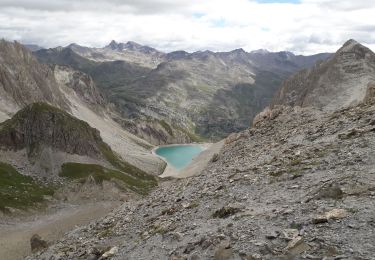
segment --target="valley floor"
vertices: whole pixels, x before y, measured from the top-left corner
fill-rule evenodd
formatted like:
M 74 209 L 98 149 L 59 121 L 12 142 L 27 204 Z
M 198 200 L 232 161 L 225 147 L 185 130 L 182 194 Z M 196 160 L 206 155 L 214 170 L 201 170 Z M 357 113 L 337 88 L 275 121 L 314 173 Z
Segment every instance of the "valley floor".
M 5 259 L 14 260 L 21 259 L 31 253 L 30 244 L 30 239 L 33 234 L 37 234 L 49 242 L 54 241 L 64 236 L 65 233 L 73 229 L 77 226 L 87 224 L 91 221 L 99 218 L 105 215 L 118 205 L 119 205 L 119 202 L 103 202 L 91 203 L 84 205 L 65 205 L 43 215 L 35 215 L 26 219 L 2 221 L 1 219 L 0 226 L 0 253 L 1 259 Z

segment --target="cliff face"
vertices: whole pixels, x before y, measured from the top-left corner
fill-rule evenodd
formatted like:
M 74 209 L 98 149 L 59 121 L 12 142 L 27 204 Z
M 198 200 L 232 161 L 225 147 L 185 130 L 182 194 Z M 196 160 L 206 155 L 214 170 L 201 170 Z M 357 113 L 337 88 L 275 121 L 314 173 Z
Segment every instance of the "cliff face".
M 45 103 L 33 103 L 18 112 L 10 119 L 0 125 L 0 147 L 4 149 L 16 150 L 27 149 L 29 154 L 37 153 L 39 148 L 43 146 L 47 146 L 57 150 L 72 154 L 85 155 L 96 158 L 101 157 L 101 152 L 99 147 L 105 145 L 101 139 L 99 131 L 91 127 L 85 122 L 77 119 L 65 112 L 57 108 L 51 106 Z
M 19 43 L 12 43 L 2 40 L 1 39 L 0 44 L 0 109 L 9 115 L 28 104 L 39 101 L 48 102 L 65 109 L 68 109 L 69 102 L 58 89 L 58 84 L 56 81 L 52 72 L 48 66 L 40 64 L 38 62 L 31 52 Z
M 375 55 L 372 51 L 353 40 L 349 40 L 343 47 L 338 50 L 336 54 L 326 61 L 315 64 L 313 68 L 299 72 L 294 75 L 285 81 L 273 101 L 273 105 L 285 105 L 312 106 L 331 111 L 361 102 L 365 97 L 368 83 L 375 81 Z
M 90 76 L 80 71 L 75 70 L 68 66 L 52 65 L 51 67 L 55 77 L 57 81 L 61 84 L 63 84 L 74 91 L 79 98 L 93 109 L 104 108 L 108 103 L 102 93 L 97 89 L 96 85 L 93 80 Z

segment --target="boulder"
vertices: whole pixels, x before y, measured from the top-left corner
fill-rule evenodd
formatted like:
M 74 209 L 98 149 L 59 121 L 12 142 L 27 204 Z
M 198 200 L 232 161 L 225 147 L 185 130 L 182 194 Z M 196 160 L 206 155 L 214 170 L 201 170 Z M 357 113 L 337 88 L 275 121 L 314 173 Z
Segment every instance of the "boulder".
M 31 238 L 30 240 L 31 250 L 32 252 L 36 252 L 44 249 L 48 247 L 48 245 L 46 241 L 41 238 L 38 234 L 34 234 Z

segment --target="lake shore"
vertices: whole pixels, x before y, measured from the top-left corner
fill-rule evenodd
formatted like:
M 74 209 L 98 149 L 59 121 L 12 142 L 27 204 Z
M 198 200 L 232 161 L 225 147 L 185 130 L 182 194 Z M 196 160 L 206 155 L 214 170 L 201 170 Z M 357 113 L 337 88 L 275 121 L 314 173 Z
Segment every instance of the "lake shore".
M 164 171 L 159 177 L 162 178 L 172 177 L 173 178 L 185 178 L 193 176 L 198 175 L 202 172 L 214 155 L 215 153 L 219 153 L 224 143 L 225 142 L 221 141 L 217 143 L 201 143 L 179 144 L 174 144 L 162 146 L 155 147 L 152 151 L 152 153 L 160 158 L 168 164 Z M 203 147 L 203 151 L 200 154 L 193 158 L 192 162 L 186 167 L 180 170 L 176 169 L 166 161 L 163 157 L 156 154 L 156 150 L 161 147 L 183 146 L 184 145 L 188 146 L 195 145 L 199 145 Z

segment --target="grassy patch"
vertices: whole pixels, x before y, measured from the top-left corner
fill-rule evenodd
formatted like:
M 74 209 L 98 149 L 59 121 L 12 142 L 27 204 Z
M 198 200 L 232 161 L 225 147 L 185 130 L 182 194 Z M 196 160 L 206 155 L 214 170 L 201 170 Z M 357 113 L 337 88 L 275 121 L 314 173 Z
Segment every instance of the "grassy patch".
M 140 194 L 147 194 L 151 188 L 156 185 L 156 181 L 152 176 L 148 175 L 144 178 L 135 177 L 123 172 L 106 168 L 100 165 L 92 164 L 66 163 L 62 165 L 61 173 L 60 171 L 59 176 L 64 177 L 71 179 L 76 179 L 81 180 L 91 176 L 95 179 L 96 182 L 100 184 L 104 181 L 115 180 L 120 181 L 120 184 L 124 185 L 124 187 L 136 192 Z
M 54 189 L 34 181 L 31 177 L 22 175 L 15 169 L 11 165 L 4 163 L 0 163 L 0 210 L 4 212 L 8 212 L 7 207 L 15 208 L 20 209 L 26 209 L 28 208 L 44 202 L 44 196 L 52 196 L 54 193 Z

